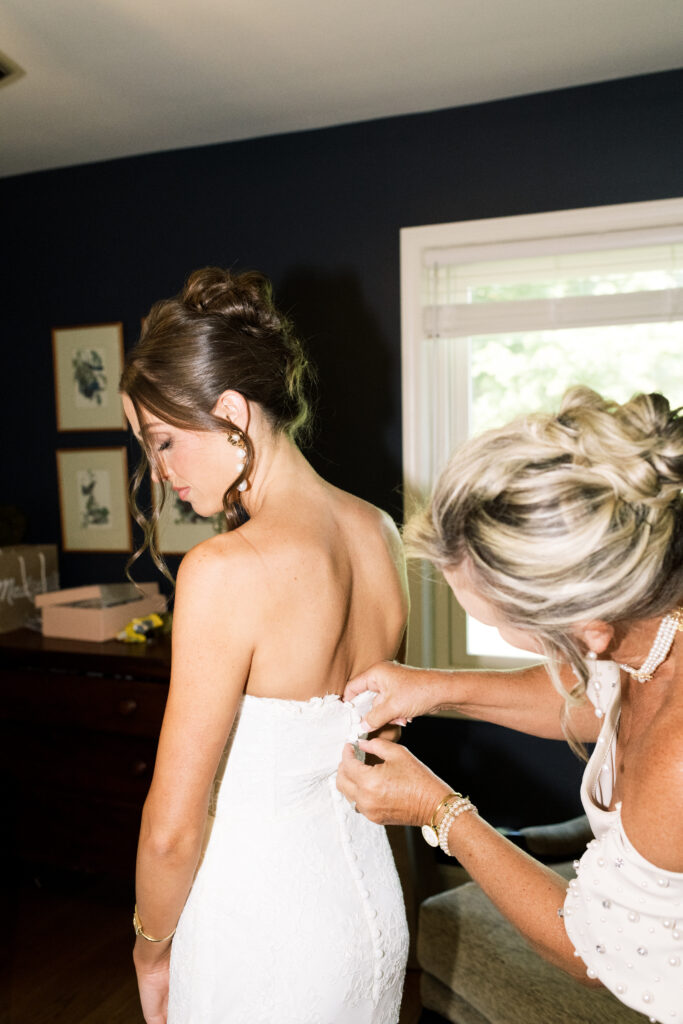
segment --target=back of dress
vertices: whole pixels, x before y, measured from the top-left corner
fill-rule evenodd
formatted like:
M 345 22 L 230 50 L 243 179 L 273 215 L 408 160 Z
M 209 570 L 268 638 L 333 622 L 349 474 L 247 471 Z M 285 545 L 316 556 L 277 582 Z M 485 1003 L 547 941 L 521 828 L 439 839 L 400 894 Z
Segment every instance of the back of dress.
M 280 651 L 277 635 L 250 675 L 258 694 L 245 693 L 214 783 L 208 843 L 172 944 L 168 1024 L 394 1024 L 398 1019 L 408 943 L 402 894 L 385 831 L 356 812 L 336 789 L 336 771 L 345 742 L 355 742 L 368 699 L 358 707 L 342 702 L 338 694 L 352 670 L 368 666 L 348 664 L 366 644 L 368 665 L 374 656 L 376 639 L 368 636 L 351 645 L 335 640 L 328 625 L 319 657 L 328 659 L 333 679 L 303 680 L 304 692 L 317 684 L 320 694 L 303 700 L 263 695 L 263 691 L 296 693 L 298 683 L 287 651 L 287 621 Z M 400 635 L 400 582 L 389 580 L 389 594 L 395 596 L 394 624 L 379 645 L 391 643 L 391 630 Z M 341 578 L 362 594 L 366 582 L 352 564 L 340 565 Z M 276 623 L 293 610 L 274 607 L 267 612 Z M 325 608 L 310 601 L 311 617 L 325 620 Z M 280 657 L 281 677 L 270 679 L 274 654 Z M 303 612 L 294 599 L 293 621 L 299 629 Z M 359 616 L 349 594 L 346 618 Z M 369 609 L 369 621 L 380 621 L 381 607 Z M 321 564 L 322 589 L 335 585 L 325 579 L 326 565 Z M 377 553 L 381 563 L 382 552 L 380 536 Z

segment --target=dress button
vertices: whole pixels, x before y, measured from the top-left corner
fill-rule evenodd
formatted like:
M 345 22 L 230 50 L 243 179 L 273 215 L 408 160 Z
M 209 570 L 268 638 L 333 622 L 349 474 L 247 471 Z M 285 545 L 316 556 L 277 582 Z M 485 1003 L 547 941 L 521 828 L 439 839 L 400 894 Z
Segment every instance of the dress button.
M 382 935 L 382 932 L 380 928 L 376 927 L 373 930 L 373 934 L 375 938 L 379 939 Z
M 372 907 L 370 909 L 369 907 L 367 912 L 369 917 L 373 919 L 377 917 L 377 912 L 376 908 Z
M 370 895 L 370 891 L 364 888 L 360 890 L 360 894 L 363 899 L 368 899 Z
M 364 872 L 363 871 L 360 867 L 356 867 L 353 872 L 354 876 L 357 880 L 361 880 L 364 876 Z
M 379 948 L 375 950 L 375 959 L 380 960 L 384 957 L 385 953 L 383 949 Z
M 377 968 L 374 973 L 374 976 L 376 980 L 380 980 L 383 978 L 384 974 L 383 970 L 381 968 Z

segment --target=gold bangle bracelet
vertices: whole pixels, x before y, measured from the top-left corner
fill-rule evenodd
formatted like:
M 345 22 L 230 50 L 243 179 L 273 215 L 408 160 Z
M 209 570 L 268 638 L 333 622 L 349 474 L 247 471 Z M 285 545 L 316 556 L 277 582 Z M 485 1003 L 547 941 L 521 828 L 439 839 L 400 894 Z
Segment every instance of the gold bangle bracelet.
M 421 833 L 426 842 L 432 847 L 437 847 L 439 844 L 439 827 L 436 822 L 437 816 L 442 808 L 446 808 L 446 813 L 452 803 L 463 800 L 462 794 L 458 792 L 452 792 L 442 799 L 435 809 L 432 815 L 430 824 L 426 824 L 421 827 Z
M 145 933 L 138 913 L 137 904 L 135 904 L 133 920 L 133 924 L 136 936 L 140 936 L 150 943 L 159 943 L 164 942 L 172 938 L 175 933 L 176 929 L 175 927 L 170 934 L 163 938 L 155 938 Z
M 453 800 L 456 799 L 463 799 L 462 794 L 458 792 L 451 792 L 438 804 L 431 818 L 431 826 L 435 831 L 437 827 L 436 822 L 437 815 L 442 808 Z

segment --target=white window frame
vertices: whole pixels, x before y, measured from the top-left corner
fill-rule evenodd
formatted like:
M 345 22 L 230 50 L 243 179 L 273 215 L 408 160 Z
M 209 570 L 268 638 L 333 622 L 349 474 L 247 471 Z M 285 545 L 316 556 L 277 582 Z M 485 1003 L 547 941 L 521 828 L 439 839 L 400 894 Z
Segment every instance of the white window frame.
M 585 252 L 594 249 L 619 249 L 638 245 L 683 242 L 683 197 L 665 200 L 405 228 L 400 231 L 402 348 L 402 382 L 404 511 L 406 518 L 426 499 L 437 474 L 454 448 L 467 437 L 469 414 L 469 370 L 466 343 L 424 348 L 444 330 L 448 337 L 465 338 L 479 332 L 472 329 L 479 312 L 476 307 L 448 307 L 443 325 L 435 321 L 422 302 L 422 278 L 426 254 L 442 249 L 445 261 L 469 263 L 561 252 Z M 522 659 L 478 658 L 464 654 L 465 615 L 442 580 L 424 564 L 410 572 L 411 606 L 407 657 L 410 664 L 440 667 L 506 667 L 528 663 Z M 663 304 L 659 292 L 621 296 L 624 303 L 646 303 L 648 319 L 683 319 L 681 295 L 669 296 Z M 509 319 L 515 316 L 514 303 L 501 303 L 495 313 L 503 316 L 499 330 L 533 329 L 536 321 L 524 326 Z M 612 295 L 591 298 L 603 303 L 606 322 L 619 322 L 619 312 L 613 308 Z M 546 303 L 524 303 L 533 318 Z

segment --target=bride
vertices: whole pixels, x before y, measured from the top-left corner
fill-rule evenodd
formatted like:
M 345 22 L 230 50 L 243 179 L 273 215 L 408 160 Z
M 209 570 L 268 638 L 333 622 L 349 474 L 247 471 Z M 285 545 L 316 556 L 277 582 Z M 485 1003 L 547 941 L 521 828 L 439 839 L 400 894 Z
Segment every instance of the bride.
M 138 344 L 128 355 L 120 385 L 127 417 L 144 450 L 153 481 L 165 481 L 201 516 L 225 513 L 229 531 L 197 545 L 184 557 L 177 576 L 171 681 L 152 784 L 143 810 L 137 862 L 134 959 L 146 1024 L 396 1024 L 408 946 L 401 889 L 384 830 L 358 814 L 336 789 L 335 773 L 345 742 L 358 740 L 364 708 L 340 700 L 348 678 L 397 652 L 405 629 L 408 601 L 398 532 L 386 514 L 320 479 L 294 441 L 307 419 L 306 360 L 289 323 L 273 306 L 268 281 L 261 275 L 208 268 L 193 272 L 180 295 L 153 305 Z M 154 516 L 145 524 L 146 542 L 161 567 L 154 543 Z M 144 462 L 134 479 L 133 505 L 142 523 L 135 496 L 145 470 Z

